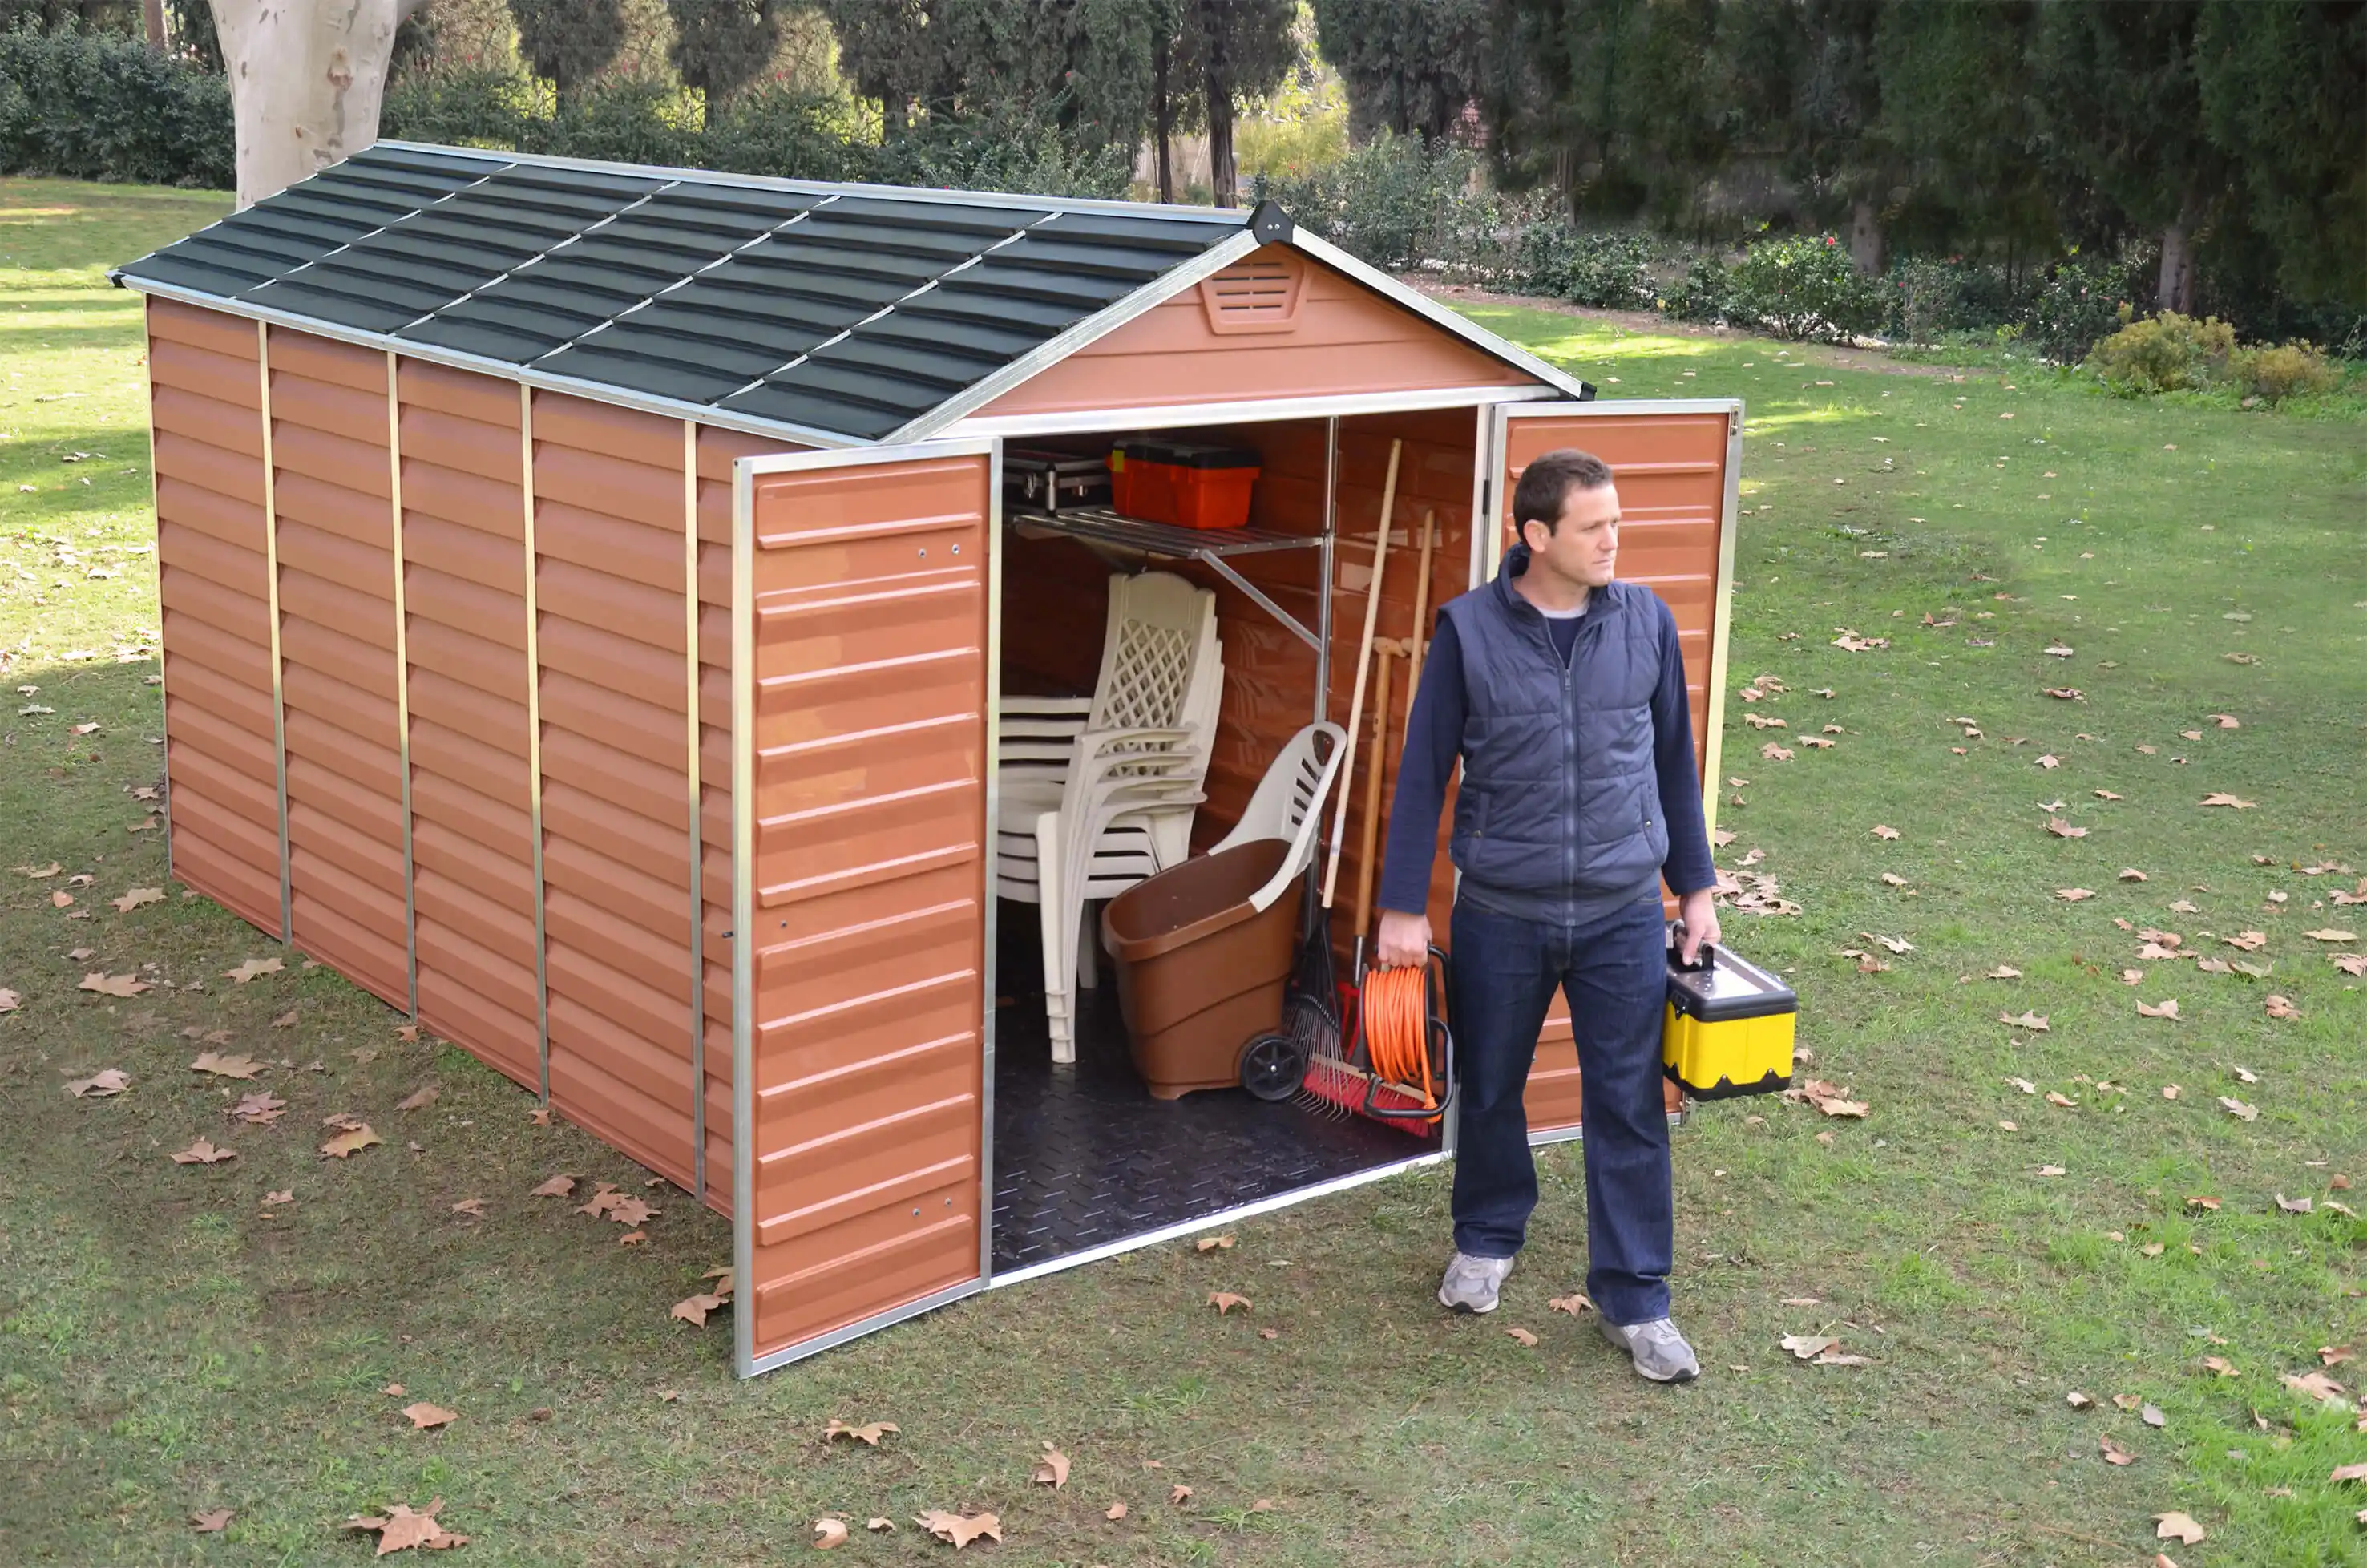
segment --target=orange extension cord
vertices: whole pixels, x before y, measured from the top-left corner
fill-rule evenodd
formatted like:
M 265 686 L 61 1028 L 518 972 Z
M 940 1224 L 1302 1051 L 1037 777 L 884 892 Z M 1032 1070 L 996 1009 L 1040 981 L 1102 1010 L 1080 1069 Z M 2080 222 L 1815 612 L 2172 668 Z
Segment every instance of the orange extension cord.
M 1427 967 L 1370 970 L 1361 987 L 1361 1022 L 1365 1043 L 1376 1077 L 1410 1088 L 1419 1085 L 1423 1109 L 1436 1108 L 1429 1046 Z

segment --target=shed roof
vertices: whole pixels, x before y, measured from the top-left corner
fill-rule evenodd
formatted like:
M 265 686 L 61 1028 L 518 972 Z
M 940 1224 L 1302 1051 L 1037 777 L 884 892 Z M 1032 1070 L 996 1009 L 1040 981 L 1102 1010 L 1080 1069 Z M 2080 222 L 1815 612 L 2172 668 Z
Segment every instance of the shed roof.
M 1272 203 L 1251 211 L 809 182 L 383 142 L 110 274 L 118 283 L 435 358 L 835 446 L 923 437 L 1070 350 L 1267 244 L 1296 244 L 1536 380 L 1582 397 L 1590 389 L 1331 247 L 1306 236 Z

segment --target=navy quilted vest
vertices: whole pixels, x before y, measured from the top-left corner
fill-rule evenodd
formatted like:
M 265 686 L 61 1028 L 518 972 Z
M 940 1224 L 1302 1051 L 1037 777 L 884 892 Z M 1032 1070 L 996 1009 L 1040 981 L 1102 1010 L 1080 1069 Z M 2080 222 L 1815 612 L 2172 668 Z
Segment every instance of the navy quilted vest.
M 1542 615 L 1511 586 L 1529 562 L 1526 548 L 1515 545 L 1494 581 L 1442 607 L 1461 643 L 1467 689 L 1463 779 L 1455 809 L 1451 857 L 1464 873 L 1466 892 L 1576 918 L 1580 910 L 1655 886 L 1669 847 L 1659 811 L 1650 704 L 1659 679 L 1660 619 L 1669 612 L 1649 588 L 1616 581 L 1592 593 L 1569 666 L 1563 665 Z

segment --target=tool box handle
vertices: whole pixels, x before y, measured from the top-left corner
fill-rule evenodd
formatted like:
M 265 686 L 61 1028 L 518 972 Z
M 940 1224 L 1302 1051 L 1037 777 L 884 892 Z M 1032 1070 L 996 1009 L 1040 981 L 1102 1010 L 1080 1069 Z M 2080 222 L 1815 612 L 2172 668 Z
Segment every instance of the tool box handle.
M 1682 919 L 1671 922 L 1670 928 L 1670 940 L 1667 948 L 1669 967 L 1682 972 L 1701 972 L 1715 968 L 1716 945 L 1704 940 L 1697 949 L 1696 961 L 1688 965 L 1682 957 L 1682 937 L 1684 928 Z

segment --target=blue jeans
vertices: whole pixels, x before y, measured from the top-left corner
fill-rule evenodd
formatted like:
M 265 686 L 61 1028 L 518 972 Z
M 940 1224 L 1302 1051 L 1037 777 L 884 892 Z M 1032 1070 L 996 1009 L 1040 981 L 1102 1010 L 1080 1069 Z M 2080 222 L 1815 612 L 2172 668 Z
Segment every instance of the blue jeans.
M 1586 1290 L 1609 1323 L 1625 1325 L 1667 1317 L 1673 1238 L 1672 1168 L 1662 1085 L 1661 1032 L 1667 985 L 1663 917 L 1658 900 L 1639 902 L 1584 926 L 1545 925 L 1456 903 L 1452 919 L 1452 1022 L 1457 1049 L 1459 1122 L 1452 1200 L 1456 1249 L 1478 1257 L 1508 1257 L 1519 1251 L 1538 1192 L 1523 1099 L 1538 1039 L 1557 984 L 1568 996 L 1580 1071 L 1590 1264 Z

